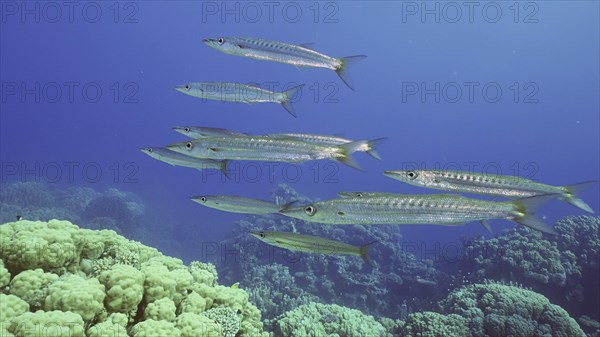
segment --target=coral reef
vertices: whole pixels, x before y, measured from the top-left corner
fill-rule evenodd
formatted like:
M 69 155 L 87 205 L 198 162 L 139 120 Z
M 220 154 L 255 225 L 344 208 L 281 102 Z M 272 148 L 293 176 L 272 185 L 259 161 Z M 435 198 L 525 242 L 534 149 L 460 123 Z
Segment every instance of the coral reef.
M 545 296 L 523 288 L 496 283 L 468 285 L 454 291 L 444 300 L 440 304 L 443 312 L 449 314 L 456 314 L 468 320 L 467 324 L 473 336 L 488 336 L 492 337 L 511 336 L 531 336 L 584 337 L 585 335 L 577 323 L 564 309 L 551 303 Z
M 218 285 L 214 266 L 202 263 L 185 266 L 181 260 L 165 256 L 155 249 L 127 239 L 110 230 L 97 231 L 80 228 L 67 221 L 52 220 L 48 222 L 22 220 L 0 225 L 0 247 L 1 251 L 0 278 L 4 286 L 0 295 L 0 333 L 4 336 L 29 336 L 31 332 L 52 328 L 52 336 L 148 336 L 265 337 L 260 319 L 260 311 L 249 302 L 249 296 L 244 290 Z
M 464 279 L 473 282 L 478 282 L 485 279 L 492 279 L 502 281 L 518 282 L 547 296 L 554 302 L 566 308 L 574 315 L 588 314 L 600 320 L 600 309 L 597 304 L 600 300 L 600 296 L 597 290 L 600 273 L 600 254 L 599 217 L 580 216 L 578 217 L 567 217 L 558 221 L 555 228 L 559 235 L 555 237 L 542 236 L 539 232 L 530 230 L 521 226 L 503 233 L 495 238 L 487 240 L 480 238 L 463 241 L 465 255 L 461 262 L 459 271 Z
M 311 303 L 299 307 L 282 315 L 274 320 L 272 328 L 274 336 L 286 336 L 303 337 L 320 336 L 373 337 L 383 337 L 388 336 L 382 324 L 378 322 L 371 316 L 367 316 L 357 310 L 335 305 L 328 305 L 316 303 Z

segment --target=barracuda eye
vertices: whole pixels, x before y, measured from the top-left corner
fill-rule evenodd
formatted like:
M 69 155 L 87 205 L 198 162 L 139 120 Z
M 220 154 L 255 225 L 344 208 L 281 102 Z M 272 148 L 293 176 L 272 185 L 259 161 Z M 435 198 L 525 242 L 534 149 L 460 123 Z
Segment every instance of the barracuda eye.
M 363 194 L 361 192 L 357 192 L 356 195 L 356 197 L 363 197 Z
M 416 177 L 417 179 L 418 174 L 416 172 L 412 171 L 408 171 L 406 174 L 409 179 L 414 180 Z
M 202 202 L 206 202 L 207 200 L 207 198 L 205 197 L 201 197 L 200 200 Z
M 224 43 L 224 38 L 220 38 L 216 41 L 221 45 Z
M 154 149 L 150 148 L 149 147 L 148 152 L 153 152 L 153 150 Z
M 187 148 L 185 149 L 191 150 L 193 147 L 193 143 L 191 142 L 187 142 L 185 146 Z
M 313 206 L 308 206 L 304 209 L 306 211 L 304 212 L 310 216 L 313 216 L 316 212 L 316 208 Z
M 260 232 L 259 235 L 261 238 L 265 238 L 265 233 L 264 232 Z
M 186 84 L 185 87 L 186 90 L 190 90 L 191 89 L 191 85 L 190 84 Z
M 189 127 L 185 127 L 184 130 L 184 132 L 189 133 L 191 131 Z

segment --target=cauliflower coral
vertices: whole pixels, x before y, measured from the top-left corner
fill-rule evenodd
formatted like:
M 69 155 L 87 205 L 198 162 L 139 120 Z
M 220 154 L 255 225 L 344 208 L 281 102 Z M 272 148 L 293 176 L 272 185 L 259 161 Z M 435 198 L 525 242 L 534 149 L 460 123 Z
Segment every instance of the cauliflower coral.
M 248 301 L 248 294 L 243 290 L 218 285 L 216 270 L 213 265 L 193 261 L 189 268 L 181 260 L 163 255 L 155 249 L 127 239 L 109 230 L 93 230 L 81 229 L 67 221 L 52 220 L 48 222 L 22 220 L 0 225 L 0 336 L 30 336 L 40 332 L 53 336 L 84 337 L 109 336 L 118 337 L 169 336 L 222 337 L 226 332 L 229 336 L 246 337 L 265 337 L 258 309 Z

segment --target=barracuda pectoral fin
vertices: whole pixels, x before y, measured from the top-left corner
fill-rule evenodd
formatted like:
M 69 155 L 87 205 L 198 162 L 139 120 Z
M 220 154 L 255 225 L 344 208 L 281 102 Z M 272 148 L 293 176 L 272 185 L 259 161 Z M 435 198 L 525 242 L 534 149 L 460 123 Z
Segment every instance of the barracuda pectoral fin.
M 220 151 L 221 151 L 219 148 L 211 147 L 207 149 L 210 150 L 208 151 L 215 153 L 219 152 Z
M 229 163 L 229 160 L 223 160 L 220 164 L 220 171 L 225 177 L 229 179 L 229 175 L 228 172 L 227 167 Z
M 493 233 L 490 222 L 489 220 L 481 220 L 480 222 L 487 231 L 491 234 L 493 234 Z
M 356 63 L 366 58 L 366 55 L 358 55 L 345 57 L 339 59 L 341 63 L 338 69 L 335 70 L 338 75 L 350 89 L 354 90 L 351 78 L 348 73 L 349 68 L 351 67 Z
M 560 196 L 557 194 L 547 194 L 514 200 L 513 203 L 520 215 L 513 218 L 513 220 L 525 226 L 542 232 L 554 235 L 558 235 L 554 228 L 534 216 L 536 210 L 544 204 Z

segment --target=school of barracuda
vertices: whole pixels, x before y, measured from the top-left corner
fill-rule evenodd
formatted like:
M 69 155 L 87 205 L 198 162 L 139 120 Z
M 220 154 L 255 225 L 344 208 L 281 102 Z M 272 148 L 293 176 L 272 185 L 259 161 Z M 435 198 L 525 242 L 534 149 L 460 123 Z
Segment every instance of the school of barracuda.
M 193 196 L 192 200 L 204 206 L 234 213 L 255 214 L 279 213 L 284 216 L 328 225 L 425 224 L 456 226 L 478 221 L 491 233 L 490 220 L 500 219 L 509 220 L 551 235 L 557 235 L 553 228 L 533 215 L 538 207 L 553 199 L 563 200 L 587 212 L 594 212 L 577 194 L 595 182 L 590 181 L 566 186 L 547 185 L 519 177 L 484 174 L 473 172 L 430 170 L 387 170 L 384 175 L 405 183 L 426 188 L 451 192 L 486 195 L 510 199 L 505 201 L 473 199 L 457 194 L 430 194 L 408 195 L 372 191 L 338 192 L 339 198 L 306 204 L 293 203 L 282 205 L 246 197 L 218 195 Z M 377 138 L 370 140 L 353 140 L 337 136 L 302 133 L 273 133 L 257 135 L 221 128 L 198 126 L 179 126 L 172 129 L 191 139 L 160 147 L 145 147 L 140 150 L 155 159 L 174 165 L 202 170 L 218 169 L 227 177 L 227 166 L 230 161 L 241 160 L 298 163 L 316 160 L 335 160 L 356 169 L 361 169 L 353 157 L 354 152 L 364 152 L 381 161 L 377 148 L 386 138 Z M 204 38 L 205 44 L 226 54 L 293 65 L 299 67 L 333 69 L 350 89 L 355 90 L 347 70 L 356 63 L 367 57 L 363 55 L 335 58 L 313 50 L 308 44 L 298 45 L 262 39 L 239 37 Z M 269 91 L 252 84 L 221 82 L 191 82 L 174 87 L 181 92 L 200 99 L 244 103 L 278 103 L 293 116 L 297 116 L 291 101 L 305 85 L 301 84 L 280 92 Z M 372 242 L 359 247 L 328 239 L 291 232 L 278 232 L 257 230 L 249 233 L 265 243 L 285 249 L 318 254 L 342 254 L 360 256 L 369 266 L 368 249 Z

